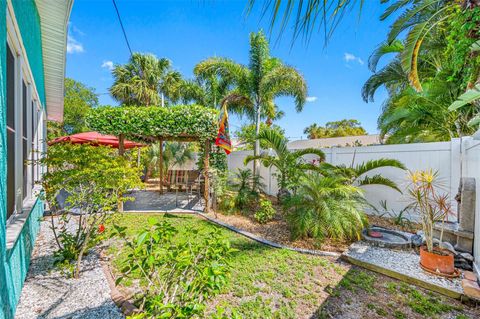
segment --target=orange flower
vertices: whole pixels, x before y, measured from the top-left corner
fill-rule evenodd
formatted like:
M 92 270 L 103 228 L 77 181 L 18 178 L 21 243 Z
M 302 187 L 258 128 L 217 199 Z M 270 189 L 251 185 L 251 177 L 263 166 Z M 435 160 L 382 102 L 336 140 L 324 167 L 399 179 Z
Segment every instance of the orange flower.
M 100 234 L 104 232 L 105 230 L 105 226 L 102 224 L 101 223 L 98 227 L 98 231 Z

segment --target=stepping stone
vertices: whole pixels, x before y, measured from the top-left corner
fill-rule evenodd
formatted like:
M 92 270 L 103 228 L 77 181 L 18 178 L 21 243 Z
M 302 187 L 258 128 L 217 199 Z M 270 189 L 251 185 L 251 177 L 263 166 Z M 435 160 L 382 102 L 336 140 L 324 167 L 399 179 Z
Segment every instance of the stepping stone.
M 465 295 L 473 299 L 480 300 L 480 287 L 477 281 L 467 280 L 469 279 L 463 279 L 462 281 L 462 285 Z

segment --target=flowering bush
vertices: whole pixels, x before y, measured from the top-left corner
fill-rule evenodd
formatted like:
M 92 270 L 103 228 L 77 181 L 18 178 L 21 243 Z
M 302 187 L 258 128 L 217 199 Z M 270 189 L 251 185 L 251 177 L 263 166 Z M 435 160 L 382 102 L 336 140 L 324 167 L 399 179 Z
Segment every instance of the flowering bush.
M 45 191 L 45 198 L 48 202 L 52 210 L 52 227 L 59 250 L 56 254 L 57 262 L 74 270 L 75 277 L 79 277 L 81 262 L 84 254 L 97 243 L 99 234 L 103 233 L 105 229 L 104 223 L 111 213 L 117 211 L 118 204 L 129 199 L 123 196 L 128 190 L 141 186 L 139 170 L 123 157 L 116 156 L 113 149 L 106 147 L 94 147 L 89 145 L 57 144 L 49 148 L 45 158 L 40 161 L 48 167 L 48 171 L 45 175 L 42 183 Z M 64 204 L 59 199 L 61 194 L 68 194 Z M 61 215 L 55 224 L 54 214 Z M 75 261 L 77 266 L 72 266 Z M 75 211 L 75 215 L 70 214 Z

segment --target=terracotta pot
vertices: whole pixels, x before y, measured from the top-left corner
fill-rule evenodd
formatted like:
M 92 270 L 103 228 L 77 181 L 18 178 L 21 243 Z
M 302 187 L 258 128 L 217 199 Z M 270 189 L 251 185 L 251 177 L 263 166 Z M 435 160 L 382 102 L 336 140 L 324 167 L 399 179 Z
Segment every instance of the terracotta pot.
M 447 250 L 436 247 L 435 246 L 433 252 L 429 252 L 426 246 L 420 246 L 420 263 L 423 267 L 432 272 L 442 274 L 451 275 L 455 273 L 454 262 L 454 254 Z

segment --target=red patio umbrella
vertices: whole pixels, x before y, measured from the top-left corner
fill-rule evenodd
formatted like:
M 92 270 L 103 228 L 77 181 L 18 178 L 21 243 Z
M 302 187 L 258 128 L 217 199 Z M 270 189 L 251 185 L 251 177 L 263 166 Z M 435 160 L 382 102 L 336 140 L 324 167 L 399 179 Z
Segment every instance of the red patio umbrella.
M 59 143 L 68 142 L 76 144 L 90 144 L 94 146 L 102 145 L 109 146 L 116 148 L 120 147 L 119 146 L 119 141 L 117 137 L 112 135 L 104 135 L 97 132 L 83 132 L 85 133 L 72 134 L 74 135 L 60 137 L 48 142 L 48 145 L 51 145 Z M 124 148 L 127 149 L 146 146 L 143 144 L 131 141 L 125 140 L 124 143 Z

